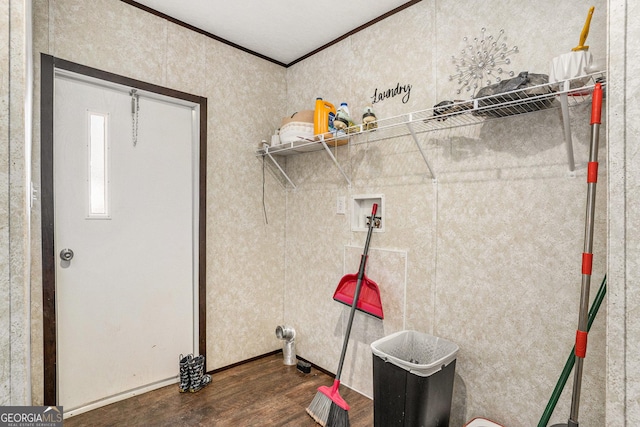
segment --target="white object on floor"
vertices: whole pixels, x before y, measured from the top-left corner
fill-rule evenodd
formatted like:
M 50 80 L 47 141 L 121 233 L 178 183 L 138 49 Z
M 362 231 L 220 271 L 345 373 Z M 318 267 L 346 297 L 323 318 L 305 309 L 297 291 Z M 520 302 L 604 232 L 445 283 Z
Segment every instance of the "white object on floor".
M 505 427 L 500 424 L 498 424 L 487 419 L 479 417 L 476 417 L 462 427 Z

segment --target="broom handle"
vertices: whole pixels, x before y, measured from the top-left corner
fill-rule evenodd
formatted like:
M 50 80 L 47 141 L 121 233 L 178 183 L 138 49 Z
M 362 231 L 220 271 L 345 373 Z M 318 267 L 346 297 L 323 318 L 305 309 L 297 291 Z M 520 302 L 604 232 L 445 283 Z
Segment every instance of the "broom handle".
M 574 380 L 570 416 L 568 423 L 569 427 L 578 427 L 579 406 L 583 366 L 583 362 L 586 354 L 588 327 L 588 313 L 589 295 L 593 256 L 592 252 L 596 190 L 598 167 L 598 156 L 599 130 L 601 122 L 602 88 L 600 83 L 596 83 L 592 96 L 591 135 L 590 151 L 587 176 L 588 189 L 585 228 L 584 251 L 582 257 L 582 282 L 578 328 L 576 334 Z
M 358 301 L 368 256 L 368 251 L 378 205 L 375 202 L 372 207 L 372 212 L 365 244 L 364 251 L 361 258 L 353 300 L 351 307 L 344 340 L 335 379 L 339 380 L 340 378 L 345 359 L 351 330 Z

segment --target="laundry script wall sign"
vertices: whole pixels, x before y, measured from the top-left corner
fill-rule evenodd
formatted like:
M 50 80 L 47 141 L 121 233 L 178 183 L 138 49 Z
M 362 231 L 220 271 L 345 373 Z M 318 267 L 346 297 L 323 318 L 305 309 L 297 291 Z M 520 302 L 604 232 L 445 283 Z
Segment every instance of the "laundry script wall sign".
M 374 104 L 385 100 L 391 98 L 398 96 L 402 96 L 402 102 L 407 103 L 409 99 L 412 85 L 408 84 L 402 85 L 398 83 L 395 88 L 384 89 L 380 90 L 377 87 L 374 91 L 374 93 L 371 97 L 371 103 Z

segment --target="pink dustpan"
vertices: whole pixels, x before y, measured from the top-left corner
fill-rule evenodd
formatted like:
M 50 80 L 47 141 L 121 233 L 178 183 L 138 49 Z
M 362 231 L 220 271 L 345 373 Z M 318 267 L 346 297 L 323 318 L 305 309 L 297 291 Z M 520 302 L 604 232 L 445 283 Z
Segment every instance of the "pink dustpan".
M 376 283 L 365 275 L 363 275 L 360 293 L 357 303 L 356 309 L 360 311 L 381 319 L 384 318 L 379 288 Z M 352 306 L 358 279 L 358 274 L 348 274 L 343 276 L 333 296 L 334 300 Z

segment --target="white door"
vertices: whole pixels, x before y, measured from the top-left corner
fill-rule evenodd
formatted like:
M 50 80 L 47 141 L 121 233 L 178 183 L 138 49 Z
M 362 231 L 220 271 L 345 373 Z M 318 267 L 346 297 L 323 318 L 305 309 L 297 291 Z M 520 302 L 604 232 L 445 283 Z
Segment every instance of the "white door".
M 63 405 L 67 416 L 72 415 L 177 381 L 179 353 L 195 353 L 197 340 L 196 289 L 197 280 L 195 235 L 197 227 L 194 209 L 196 144 L 193 107 L 142 95 L 132 109 L 132 98 L 125 88 L 101 86 L 58 74 L 55 79 L 54 134 L 54 179 L 55 245 L 57 254 L 56 281 L 58 404 Z

